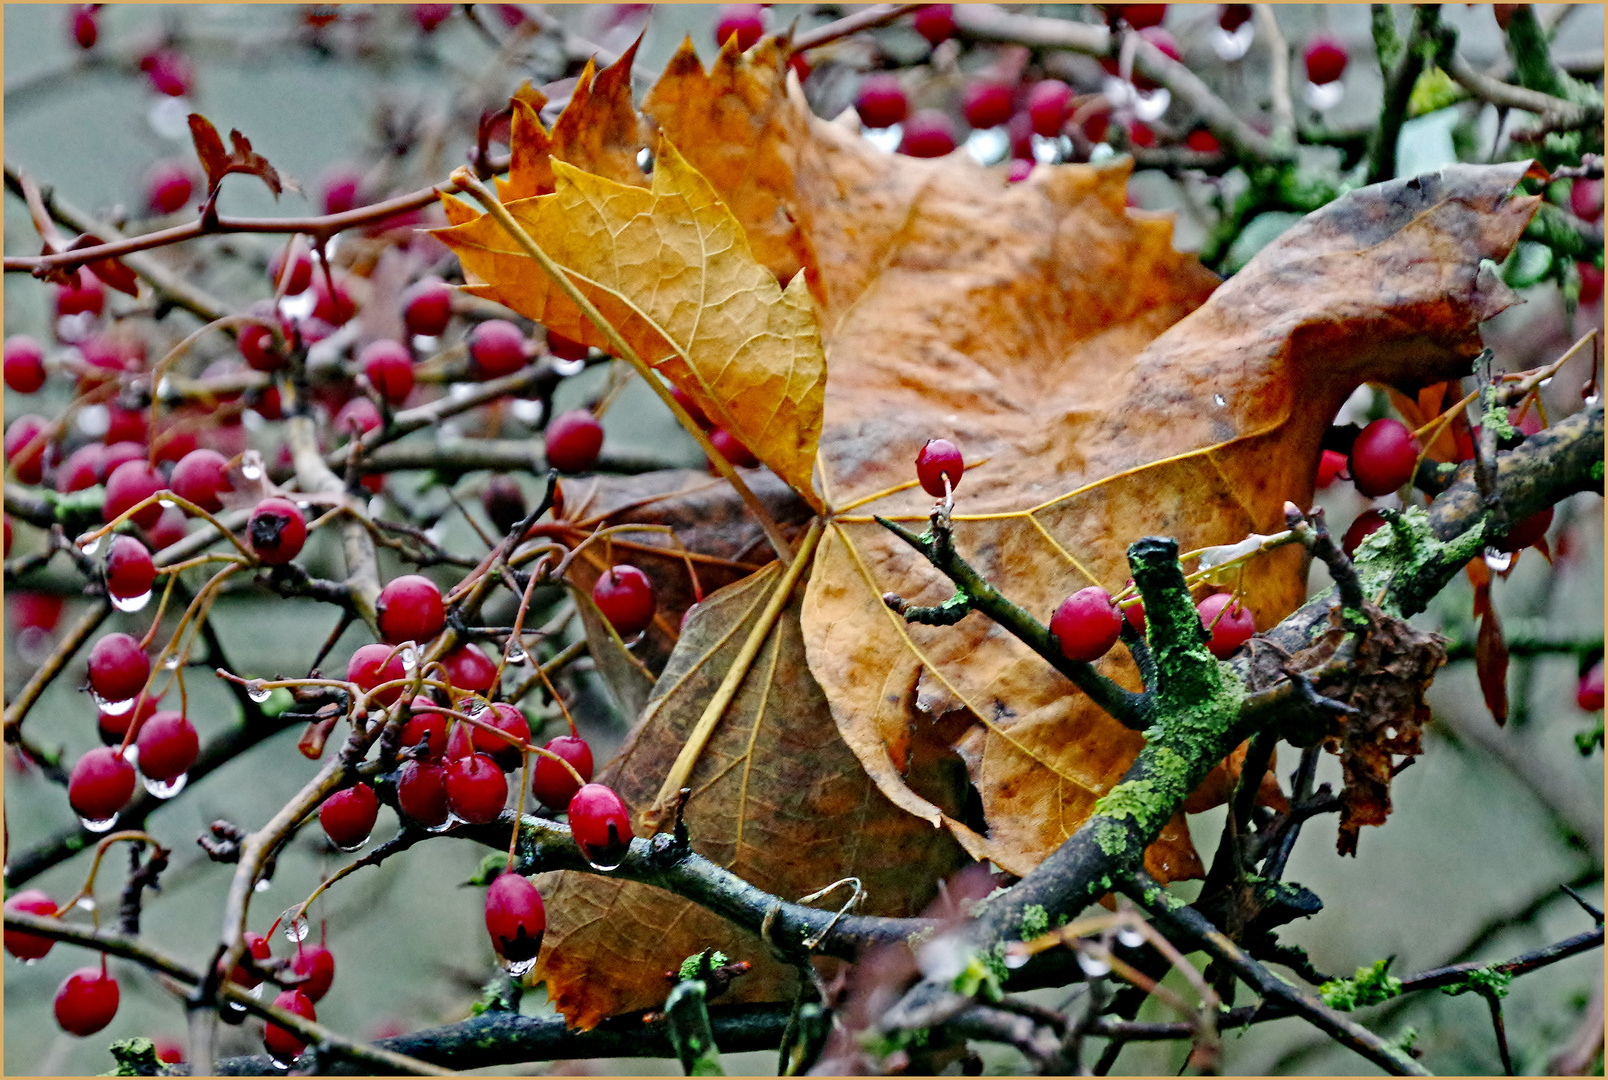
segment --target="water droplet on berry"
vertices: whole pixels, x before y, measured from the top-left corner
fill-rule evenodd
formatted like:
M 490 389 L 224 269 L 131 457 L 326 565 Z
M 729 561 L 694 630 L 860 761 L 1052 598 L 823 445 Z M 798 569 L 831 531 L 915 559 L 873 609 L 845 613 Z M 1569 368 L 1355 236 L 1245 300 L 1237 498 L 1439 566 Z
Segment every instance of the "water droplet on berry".
M 123 748 L 122 755 L 125 761 L 137 768 L 138 760 L 138 746 L 132 743 Z
M 164 800 L 172 798 L 181 792 L 186 785 L 189 774 L 185 773 L 166 781 L 154 780 L 148 777 L 142 777 L 142 781 L 145 788 L 153 797 Z
M 194 107 L 183 97 L 173 97 L 162 94 L 150 107 L 147 114 L 148 124 L 157 135 L 170 140 L 180 140 L 189 135 L 188 116 Z
M 411 672 L 418 666 L 418 653 L 415 647 L 410 643 L 405 645 L 400 649 L 399 656 L 404 671 Z
M 1030 957 L 1029 953 L 1022 949 L 1018 948 L 1007 947 L 1003 960 L 1005 966 L 1009 969 L 1018 969 L 1026 965 Z
M 247 696 L 254 702 L 260 704 L 266 702 L 272 694 L 272 690 L 265 686 L 259 681 L 255 681 L 247 685 Z
M 300 293 L 280 298 L 277 310 L 282 316 L 291 321 L 298 320 L 312 314 L 317 304 L 315 290 L 307 289 Z M 334 249 L 332 245 L 327 248 L 328 252 L 332 257 Z
M 556 358 L 552 362 L 553 370 L 561 377 L 568 377 L 578 373 L 585 368 L 585 360 L 577 359 L 573 360 Z
M 1153 90 L 1136 92 L 1133 106 L 1135 115 L 1138 120 L 1148 123 L 1157 120 L 1166 113 L 1171 101 L 1171 92 L 1164 87 L 1159 87 Z
M 98 439 L 105 435 L 110 427 L 110 416 L 108 406 L 97 404 L 86 406 L 79 411 L 76 422 L 80 431 L 91 438 Z
M 1081 951 L 1078 954 L 1078 962 L 1081 969 L 1088 978 L 1096 978 L 1108 975 L 1111 969 L 1109 964 L 1106 960 Z
M 1599 402 L 1599 396 L 1596 392 L 1591 394 L 1583 397 L 1583 404 L 1589 407 L 1594 406 Z
M 289 921 L 284 930 L 284 934 L 288 941 L 294 944 L 302 942 L 307 938 L 309 931 L 309 924 L 306 920 L 297 919 Z
M 1491 571 L 1498 573 L 1504 572 L 1511 566 L 1513 559 L 1512 553 L 1501 551 L 1493 547 L 1486 547 L 1484 554 L 1484 560 Z
M 134 707 L 136 699 L 132 698 L 114 702 L 105 700 L 96 695 L 97 704 L 102 712 L 109 716 L 121 716 L 131 711 Z
M 862 136 L 877 149 L 886 153 L 892 153 L 896 151 L 902 140 L 903 129 L 901 124 L 893 124 L 886 128 L 874 129 L 862 129 Z
M 449 813 L 448 819 L 440 824 L 433 826 L 425 826 L 425 832 L 432 834 L 438 834 L 446 831 L 462 820 L 454 817 Z
M 159 504 L 162 508 L 166 509 L 175 507 L 177 504 L 173 500 L 164 498 L 159 500 Z
M 253 891 L 257 893 L 262 893 L 268 891 L 271 887 L 271 880 L 266 878 L 258 880 L 253 887 Z
M 248 462 L 242 465 L 242 474 L 245 479 L 250 480 L 257 480 L 261 478 L 263 474 L 261 467 L 257 464 Z
M 964 147 L 969 155 L 980 164 L 986 166 L 1000 162 L 1009 152 L 1009 134 L 1002 125 L 995 128 L 975 130 L 968 136 Z
M 114 596 L 110 597 L 111 605 L 120 612 L 137 612 L 146 607 L 152 597 L 152 593 L 149 589 L 139 595 L 125 598 Z
M 1303 95 L 1306 103 L 1316 110 L 1321 112 L 1332 108 L 1340 102 L 1344 96 L 1344 84 L 1339 79 L 1323 84 L 1306 83 Z
M 602 872 L 609 872 L 618 868 L 623 862 L 629 846 L 620 843 L 613 851 L 605 852 L 597 852 L 587 845 L 579 845 L 586 860 L 595 870 Z M 604 857 L 613 856 L 613 862 L 606 862 L 593 857 L 595 853 Z
M 23 961 L 24 966 L 31 967 L 37 965 L 39 961 L 39 957 L 33 957 Z
M 534 426 L 539 423 L 543 414 L 543 407 L 540 401 L 521 399 L 515 399 L 510 406 L 510 411 L 516 420 L 528 426 Z
M 1136 948 L 1144 942 L 1144 937 L 1142 933 L 1131 927 L 1122 927 L 1117 934 L 1117 939 L 1120 944 L 1129 948 Z
M 534 968 L 537 958 L 533 956 L 525 960 L 514 962 L 503 960 L 503 965 L 508 974 L 513 978 L 517 979 L 522 977 Z
M 1254 23 L 1247 21 L 1231 32 L 1217 26 L 1211 36 L 1211 45 L 1217 56 L 1225 62 L 1233 62 L 1245 56 L 1255 38 Z
M 93 556 L 99 548 L 100 544 L 100 540 L 98 537 L 80 545 L 80 549 L 85 556 Z
M 437 337 L 422 335 L 413 335 L 411 341 L 414 350 L 421 354 L 429 354 L 435 351 L 439 341 Z
M 368 837 L 364 837 L 363 840 L 351 845 L 334 845 L 336 849 L 344 853 L 356 852 L 364 847 L 368 841 Z
M 119 815 L 114 813 L 111 817 L 97 820 L 93 820 L 80 817 L 80 822 L 85 829 L 94 833 L 104 833 L 110 830 L 116 825 Z

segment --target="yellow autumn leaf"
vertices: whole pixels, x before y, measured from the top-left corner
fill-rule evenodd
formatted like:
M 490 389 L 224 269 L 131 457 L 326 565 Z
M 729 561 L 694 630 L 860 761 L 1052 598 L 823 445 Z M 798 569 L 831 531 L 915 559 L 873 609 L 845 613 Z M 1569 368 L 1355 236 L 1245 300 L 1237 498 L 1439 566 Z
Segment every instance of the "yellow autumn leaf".
M 821 428 L 827 374 L 817 315 L 801 275 L 784 288 L 753 255 L 741 225 L 703 177 L 662 139 L 650 188 L 642 188 L 585 172 L 553 158 L 554 193 L 510 202 L 506 210 L 533 237 L 646 362 L 692 398 L 713 423 L 725 428 L 814 506 L 821 506 L 811 479 Z M 607 340 L 493 218 L 483 215 L 436 233 L 461 258 L 472 292 L 493 299 L 567 337 L 607 350 Z

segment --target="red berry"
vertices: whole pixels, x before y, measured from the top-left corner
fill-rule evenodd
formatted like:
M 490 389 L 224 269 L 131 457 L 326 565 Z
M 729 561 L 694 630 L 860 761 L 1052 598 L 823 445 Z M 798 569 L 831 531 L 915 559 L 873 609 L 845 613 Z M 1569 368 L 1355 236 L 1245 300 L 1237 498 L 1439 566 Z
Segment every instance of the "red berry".
M 589 347 L 582 342 L 566 337 L 551 330 L 546 330 L 546 345 L 549 352 L 554 356 L 560 359 L 569 361 L 584 360 L 590 356 Z
M 381 339 L 370 343 L 360 353 L 358 358 L 369 381 L 383 398 L 395 407 L 404 404 L 414 387 L 415 377 L 412 359 L 406 347 L 400 343 L 389 339 Z
M 1007 179 L 1009 183 L 1019 183 L 1028 179 L 1034 168 L 1034 161 L 1018 158 L 1013 158 L 1008 166 Z
M 167 486 L 160 472 L 143 460 L 126 462 L 117 466 L 107 478 L 102 511 L 103 519 L 110 522 L 141 502 L 149 499 Z M 133 515 L 132 520 L 143 528 L 154 525 L 161 515 L 163 509 L 159 502 L 153 501 Z
M 1580 286 L 1578 294 L 1578 303 L 1589 306 L 1601 299 L 1604 289 L 1604 271 L 1590 262 L 1577 262 L 1576 267 L 1580 280 Z
M 289 296 L 302 294 L 311 285 L 314 267 L 310 254 L 304 249 L 299 241 L 293 241 L 288 276 L 284 286 L 283 295 Z M 268 266 L 270 279 L 277 290 L 281 278 L 286 272 L 286 249 L 280 249 L 271 256 Z
M 569 825 L 575 842 L 588 861 L 599 867 L 613 868 L 621 862 L 633 836 L 628 811 L 621 797 L 612 789 L 602 784 L 587 783 L 575 794 L 568 807 Z
M 1059 135 L 1070 112 L 1073 93 L 1069 85 L 1057 79 L 1045 79 L 1033 85 L 1028 97 L 1028 110 L 1034 132 L 1042 136 L 1051 137 Z
M 407 817 L 427 828 L 439 827 L 448 820 L 449 813 L 445 789 L 446 767 L 430 761 L 410 760 L 403 764 L 397 784 L 398 806 Z
M 630 638 L 646 629 L 652 620 L 656 605 L 654 589 L 650 580 L 640 569 L 628 564 L 617 564 L 600 576 L 592 590 L 592 598 L 604 616 L 623 638 Z
M 160 698 L 153 695 L 147 695 L 143 701 L 135 708 L 116 715 L 109 714 L 103 711 L 98 711 L 97 722 L 97 731 L 103 743 L 108 745 L 121 743 L 131 723 L 138 725 L 144 723 L 156 712 L 160 705 Z
M 1159 26 L 1164 20 L 1168 5 L 1162 4 L 1120 4 L 1120 15 L 1133 29 L 1138 30 Z
M 135 698 L 144 686 L 150 674 L 150 660 L 137 640 L 125 633 L 113 632 L 101 637 L 92 648 L 88 658 L 89 682 L 97 696 L 107 702 L 121 702 Z
M 289 1065 L 305 1050 L 306 1042 L 301 1037 L 270 1021 L 265 1027 L 263 1039 L 265 1048 L 273 1059 Z M 274 999 L 273 1004 L 309 1021 L 316 1021 L 316 1011 L 312 1000 L 298 988 L 291 988 L 280 992 Z
M 699 404 L 688 394 L 682 391 L 679 387 L 670 386 L 670 394 L 697 425 L 707 431 L 713 426 Z
M 170 489 L 177 495 L 209 512 L 216 512 L 222 508 L 221 493 L 232 490 L 227 475 L 227 459 L 215 450 L 201 448 L 189 451 L 175 465 L 169 481 Z
M 1013 111 L 1013 89 L 1007 85 L 987 80 L 973 82 L 967 85 L 962 94 L 962 112 L 968 124 L 974 128 L 985 129 L 1001 125 L 1009 119 Z
M 1519 551 L 1536 543 L 1544 537 L 1553 520 L 1555 510 L 1549 506 L 1512 525 L 1505 536 L 1493 540 L 1492 545 L 1501 551 L 1508 552 Z
M 182 1063 L 185 1059 L 184 1054 L 184 1048 L 180 1043 L 165 1039 L 155 1039 L 152 1044 L 158 1061 L 170 1064 Z
M 908 156 L 920 158 L 937 158 L 951 153 L 957 144 L 953 125 L 948 116 L 935 110 L 919 110 L 908 118 L 905 124 L 899 152 Z
M 46 379 L 43 350 L 36 340 L 26 335 L 18 334 L 6 339 L 4 346 L 3 375 L 6 386 L 19 393 L 34 393 L 42 387 Z
M 469 335 L 469 350 L 478 379 L 490 379 L 510 374 L 522 368 L 526 361 L 526 344 L 524 335 L 516 325 L 505 320 L 495 319 L 479 323 Z
M 315 304 L 312 312 L 313 316 L 333 326 L 342 326 L 356 314 L 356 303 L 346 286 L 339 280 L 335 280 L 333 290 L 323 274 L 315 276 L 314 288 Z
M 1353 557 L 1357 549 L 1364 540 L 1375 531 L 1387 524 L 1387 519 L 1379 509 L 1369 509 L 1358 515 L 1342 537 L 1342 549 L 1348 557 Z
M 330 795 L 319 808 L 319 820 L 330 840 L 339 848 L 350 850 L 361 846 L 368 838 L 377 820 L 379 804 L 373 790 L 365 784 L 360 783 Z
M 9 515 L 4 515 L 3 520 L 3 533 L 4 557 L 9 558 L 9 556 L 13 541 L 13 528 Z
M 88 967 L 75 970 L 61 985 L 55 997 L 54 1010 L 57 1022 L 64 1031 L 83 1038 L 102 1030 L 112 1021 L 118 1009 L 120 996 L 118 983 L 100 968 Z
M 33 960 L 41 958 L 49 952 L 54 944 L 53 939 L 23 932 L 8 930 L 4 933 L 3 942 L 5 950 L 18 959 Z M 34 888 L 19 892 L 4 902 L 5 912 L 20 912 L 50 917 L 56 916 L 57 904 L 45 893 Z
M 106 447 L 99 443 L 89 443 L 75 450 L 55 469 L 54 481 L 57 492 L 68 493 L 86 489 L 100 482 L 105 472 L 105 459 Z
M 241 355 L 253 370 L 272 372 L 285 365 L 287 358 L 276 348 L 272 331 L 267 326 L 252 324 L 241 328 L 237 335 L 237 346 Z
M 440 632 L 445 620 L 445 612 L 440 589 L 430 580 L 420 575 L 405 575 L 392 580 L 382 589 L 377 602 L 378 623 L 385 640 L 394 644 L 407 641 L 426 642 Z
M 198 446 L 198 436 L 192 427 L 175 424 L 167 427 L 153 439 L 153 451 L 156 463 L 175 463 Z
M 890 73 L 871 73 L 864 78 L 856 102 L 856 111 L 862 123 L 869 128 L 880 129 L 902 122 L 909 114 L 908 100 L 897 75 Z
M 355 428 L 360 436 L 380 428 L 383 422 L 380 412 L 373 402 L 365 397 L 357 396 L 352 398 L 343 405 L 333 419 L 332 425 L 338 440 L 345 441 Z
M 1345 471 L 1348 463 L 1347 455 L 1338 451 L 1325 449 L 1322 452 L 1315 485 L 1318 488 L 1326 488 Z
M 407 672 L 403 665 L 399 649 L 387 644 L 366 644 L 355 650 L 349 660 L 346 675 L 347 680 L 358 685 L 361 690 L 367 692 L 384 683 L 392 682 L 406 678 Z M 370 701 L 381 706 L 389 706 L 399 699 L 403 691 L 402 686 L 396 686 L 371 695 Z
M 412 4 L 412 13 L 415 23 L 423 33 L 428 34 L 432 33 L 451 15 L 454 5 L 448 4 Z
M 127 805 L 133 794 L 136 780 L 135 769 L 123 756 L 118 747 L 104 746 L 87 751 L 78 761 L 70 773 L 68 788 L 69 802 L 74 811 L 86 821 L 102 822 L 114 817 Z
M 446 328 L 450 320 L 451 310 L 452 288 L 439 278 L 431 276 L 419 280 L 403 294 L 403 315 L 408 332 L 412 335 L 432 337 L 439 336 Z
M 92 49 L 98 41 L 97 15 L 94 5 L 78 5 L 73 8 L 70 19 L 70 30 L 73 38 L 78 47 L 86 51 Z
M 127 462 L 145 460 L 147 453 L 144 444 L 134 441 L 114 441 L 104 447 L 102 458 L 98 468 L 98 482 L 104 482 L 118 467 Z
M 156 524 L 144 530 L 146 539 L 154 551 L 160 551 L 183 539 L 187 532 L 185 515 L 176 507 L 164 509 Z
M 4 448 L 7 462 L 20 482 L 27 484 L 38 484 L 42 481 L 50 423 L 43 418 L 29 413 L 15 418 L 5 431 Z
M 150 554 L 140 541 L 130 536 L 120 535 L 113 539 L 107 551 L 104 573 L 108 592 L 113 597 L 124 600 L 144 596 L 150 592 L 155 576 L 155 568 Z
M 948 476 L 950 490 L 957 487 L 965 470 L 961 454 L 957 447 L 947 439 L 932 439 L 924 445 L 916 460 L 917 475 L 920 485 L 928 494 L 941 499 L 945 493 L 944 477 Z
M 1600 658 L 1580 679 L 1577 690 L 1577 704 L 1581 710 L 1590 712 L 1602 709 L 1604 705 L 1604 661 Z M 10 943 L 8 934 L 7 939 L 8 948 Z
M 540 894 L 530 880 L 516 873 L 506 872 L 494 879 L 487 893 L 485 907 L 486 927 L 497 956 L 505 962 L 522 963 L 533 958 L 538 954 L 546 925 L 545 910 Z
M 321 1000 L 330 988 L 335 974 L 335 962 L 332 952 L 321 944 L 300 946 L 292 961 L 291 970 L 293 974 L 303 979 L 296 987 L 314 1002 Z
M 260 962 L 270 959 L 271 954 L 270 944 L 264 936 L 247 930 L 242 936 L 248 952 L 253 959 Z M 252 989 L 261 983 L 261 977 L 253 972 L 243 962 L 236 965 L 229 977 L 229 981 L 236 983 L 248 989 Z
M 347 212 L 358 206 L 358 194 L 362 179 L 361 175 L 350 165 L 335 165 L 322 176 L 321 185 L 325 215 L 330 215 Z
M 758 458 L 739 440 L 730 432 L 724 428 L 716 427 L 709 430 L 710 443 L 734 466 L 748 468 L 757 467 L 760 463 Z
M 247 523 L 247 538 L 252 549 L 263 564 L 273 566 L 289 563 L 303 548 L 307 533 L 305 519 L 301 511 L 295 504 L 284 498 L 271 497 L 258 502 Z
M 124 409 L 116 405 L 109 405 L 108 410 L 108 428 L 102 440 L 109 445 L 121 442 L 130 442 L 142 445 L 146 438 L 146 413 L 141 409 Z
M 577 409 L 557 415 L 547 426 L 544 436 L 544 442 L 548 464 L 564 472 L 582 472 L 590 469 L 596 464 L 604 438 L 603 428 L 589 410 Z
M 468 643 L 441 659 L 454 688 L 459 691 L 486 694 L 496 682 L 496 666 L 477 645 Z
M 1108 592 L 1099 586 L 1089 586 L 1069 596 L 1056 610 L 1048 627 L 1059 642 L 1063 654 L 1072 661 L 1091 662 L 1106 654 L 1120 637 L 1122 615 Z
M 403 728 L 400 745 L 404 750 L 425 742 L 427 757 L 438 760 L 445 752 L 447 743 L 447 724 L 445 715 L 428 709 L 436 704 L 428 697 L 421 695 L 413 699 L 411 715 Z
M 566 807 L 582 785 L 562 765 L 545 756 L 537 755 L 533 772 L 533 793 L 543 805 L 556 809 Z M 569 762 L 584 782 L 592 779 L 594 764 L 589 744 L 579 737 L 566 735 L 555 738 L 546 744 L 545 749 Z
M 139 771 L 147 778 L 160 782 L 171 781 L 188 773 L 198 756 L 199 744 L 196 728 L 180 713 L 169 709 L 154 714 L 139 727 L 137 741 Z
M 509 532 L 528 514 L 524 494 L 517 481 L 507 475 L 496 475 L 489 480 L 481 496 L 482 505 L 488 517 L 494 525 L 505 533 Z
M 505 772 L 517 769 L 523 760 L 523 751 L 505 740 L 481 728 L 474 728 L 472 735 L 472 745 L 475 751 L 491 757 Z M 530 742 L 531 733 L 528 721 L 522 712 L 512 704 L 499 702 L 491 705 L 490 715 L 480 717 L 497 729 L 526 743 Z
M 171 214 L 186 206 L 194 193 L 194 181 L 188 169 L 178 162 L 162 161 L 153 166 L 146 177 L 147 202 L 152 212 L 159 215 Z
M 1411 479 L 1421 447 L 1409 428 L 1394 418 L 1384 418 L 1372 422 L 1357 436 L 1349 456 L 1350 470 L 1357 490 L 1368 497 L 1378 497 L 1395 491 Z
M 722 6 L 715 33 L 717 46 L 723 46 L 729 37 L 735 35 L 737 39 L 737 49 L 746 51 L 759 41 L 765 31 L 763 7 L 757 4 L 731 4 Z
M 1210 154 L 1215 154 L 1220 151 L 1221 145 L 1215 134 L 1205 128 L 1197 128 L 1189 133 L 1185 141 L 1187 148 L 1197 153 Z
M 1254 618 L 1247 608 L 1235 604 L 1219 617 L 1219 613 L 1229 606 L 1232 599 L 1231 594 L 1220 593 L 1210 595 L 1198 603 L 1197 607 L 1203 626 L 1210 629 L 1209 651 L 1218 659 L 1225 659 L 1253 636 L 1255 632 Z
M 1308 80 L 1315 85 L 1331 83 L 1340 79 L 1347 65 L 1348 52 L 1339 41 L 1331 36 L 1319 34 L 1309 41 L 1303 54 Z
M 57 317 L 86 313 L 98 316 L 102 313 L 105 301 L 105 289 L 99 281 L 89 270 L 77 270 L 75 283 L 57 286 L 54 296 Z
M 445 782 L 447 803 L 452 813 L 470 824 L 484 824 L 496 819 L 507 801 L 508 785 L 504 773 L 491 758 L 483 754 L 475 754 L 448 761 Z
M 1570 190 L 1570 205 L 1573 213 L 1585 221 L 1594 221 L 1602 215 L 1604 208 L 1604 180 L 1578 179 L 1572 182 Z
M 789 55 L 788 60 L 789 65 L 795 74 L 799 82 L 802 83 L 807 80 L 813 69 L 805 54 L 801 52 L 794 52 Z
M 194 82 L 194 73 L 188 61 L 182 54 L 170 49 L 159 49 L 143 57 L 140 62 L 141 69 L 146 72 L 152 86 L 157 92 L 173 97 L 181 97 L 190 92 Z
M 455 722 L 451 726 L 446 745 L 445 758 L 449 762 L 470 756 L 475 752 L 473 744 L 471 728 L 467 724 L 460 722 Z
M 953 6 L 949 4 L 936 4 L 927 6 L 916 12 L 913 20 L 916 31 L 932 45 L 935 46 L 953 37 L 956 31 L 956 26 L 953 15 Z
M 1225 31 L 1232 34 L 1252 18 L 1252 6 L 1247 4 L 1220 4 L 1219 8 L 1218 21 L 1220 27 Z

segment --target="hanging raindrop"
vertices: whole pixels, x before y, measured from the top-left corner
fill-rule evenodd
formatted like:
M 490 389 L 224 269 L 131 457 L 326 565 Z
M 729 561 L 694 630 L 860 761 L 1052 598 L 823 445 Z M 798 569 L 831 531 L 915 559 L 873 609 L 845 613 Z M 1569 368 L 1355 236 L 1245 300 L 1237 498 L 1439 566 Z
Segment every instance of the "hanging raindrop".
M 511 665 L 524 665 L 528 660 L 528 656 L 526 652 L 519 644 L 516 639 L 506 654 L 507 663 Z
M 1129 948 L 1135 948 L 1141 945 L 1145 940 L 1142 933 L 1131 927 L 1122 927 L 1117 934 L 1117 939 L 1120 944 Z
M 1512 552 L 1504 552 L 1492 547 L 1486 547 L 1484 554 L 1484 559 L 1488 567 L 1492 572 L 1501 573 L 1506 571 L 1512 565 L 1513 557 Z
M 517 399 L 510 405 L 510 410 L 515 419 L 527 426 L 535 426 L 540 420 L 543 414 L 543 407 L 540 401 Z
M 152 592 L 148 590 L 139 595 L 125 598 L 114 596 L 110 598 L 111 605 L 120 612 L 138 612 L 147 606 L 152 597 Z
M 242 458 L 241 471 L 243 477 L 248 480 L 253 481 L 260 479 L 263 475 L 263 465 L 262 458 L 259 452 L 253 450 L 245 453 Z
M 88 912 L 94 912 L 97 908 L 97 903 L 93 896 L 86 895 L 78 899 L 76 903 L 76 907 Z
M 177 503 L 170 499 L 163 498 L 158 500 L 160 506 L 165 509 L 176 507 Z
M 1136 91 L 1133 106 L 1136 118 L 1147 123 L 1160 119 L 1166 112 L 1170 105 L 1171 97 L 1170 91 L 1164 87 L 1149 91 Z
M 114 813 L 111 817 L 98 820 L 92 820 L 80 817 L 81 825 L 87 830 L 94 833 L 104 833 L 110 831 L 117 823 L 119 815 Z
M 418 666 L 418 652 L 413 643 L 402 645 L 399 653 L 399 657 L 404 671 L 411 672 Z
M 262 893 L 268 891 L 271 887 L 271 883 L 270 879 L 264 878 L 258 880 L 253 887 L 253 891 L 257 893 Z
M 1344 98 L 1344 85 L 1339 79 L 1330 82 L 1318 84 L 1307 83 L 1304 90 L 1304 100 L 1316 111 L 1323 112 L 1336 106 Z
M 180 658 L 178 654 L 174 653 L 166 658 L 163 662 L 162 666 L 164 670 L 176 670 L 180 665 Z
M 597 850 L 588 845 L 579 845 L 586 860 L 594 869 L 600 872 L 609 872 L 615 870 L 622 864 L 629 849 L 628 845 L 622 843 L 610 850 Z M 612 862 L 602 861 L 612 857 Z M 595 853 L 600 858 L 593 858 Z
M 136 744 L 131 743 L 123 748 L 122 755 L 125 761 L 137 768 L 138 762 L 138 748 Z
M 585 368 L 586 363 L 584 359 L 562 359 L 554 357 L 552 366 L 555 373 L 562 377 L 568 377 L 578 373 Z
M 877 149 L 886 153 L 892 153 L 896 151 L 902 140 L 903 129 L 901 124 L 893 124 L 886 128 L 876 129 L 862 129 L 862 136 Z
M 247 691 L 248 697 L 254 702 L 260 704 L 266 702 L 272 694 L 272 690 L 264 685 L 259 681 L 248 684 Z
M 294 944 L 298 944 L 307 938 L 309 931 L 309 921 L 302 919 L 294 919 L 287 924 L 284 930 L 284 934 L 287 940 Z
M 95 554 L 100 545 L 100 538 L 97 537 L 86 542 L 80 542 L 80 549 L 84 555 L 91 556 Z
M 533 956 L 524 960 L 515 962 L 504 959 L 503 965 L 508 974 L 513 978 L 520 979 L 534 968 L 537 958 Z
M 1007 947 L 1004 956 L 1003 961 L 1006 968 L 1014 970 L 1025 966 L 1030 958 L 1030 954 L 1026 950 L 1019 947 Z
M 131 711 L 134 707 L 136 699 L 132 698 L 115 702 L 107 701 L 96 695 L 97 704 L 102 712 L 109 716 L 121 716 Z
M 1233 62 L 1245 56 L 1254 40 L 1255 36 L 1254 26 L 1252 22 L 1247 21 L 1231 32 L 1217 26 L 1211 37 L 1211 45 L 1217 56 L 1224 62 Z
M 1109 974 L 1111 969 L 1109 963 L 1104 959 L 1094 956 L 1087 952 L 1079 951 L 1078 956 L 1078 963 L 1085 975 L 1090 978 L 1098 978 Z
M 142 781 L 145 788 L 154 798 L 165 800 L 174 797 L 183 790 L 187 782 L 189 774 L 185 773 L 166 781 L 154 780 L 148 777 L 142 777 Z

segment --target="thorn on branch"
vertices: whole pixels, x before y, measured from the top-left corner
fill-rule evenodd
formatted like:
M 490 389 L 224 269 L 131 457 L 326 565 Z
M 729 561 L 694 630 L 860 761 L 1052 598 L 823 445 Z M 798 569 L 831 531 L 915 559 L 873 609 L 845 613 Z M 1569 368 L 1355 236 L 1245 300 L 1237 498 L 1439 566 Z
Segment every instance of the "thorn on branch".
M 154 847 L 148 861 L 141 865 L 142 846 L 136 844 L 130 847 L 130 873 L 123 892 L 119 912 L 119 927 L 122 932 L 132 937 L 139 936 L 143 893 L 146 888 L 160 892 L 159 877 L 169 864 L 169 850 L 159 847 Z
M 1304 514 L 1292 503 L 1286 502 L 1284 509 L 1288 527 L 1295 531 L 1316 558 L 1323 562 L 1336 586 L 1342 607 L 1343 624 L 1347 630 L 1358 631 L 1366 629 L 1366 618 L 1361 616 L 1364 598 L 1359 580 L 1353 563 L 1327 530 L 1324 510 L 1319 506 Z M 1359 625 L 1356 620 L 1359 616 L 1363 619 Z

